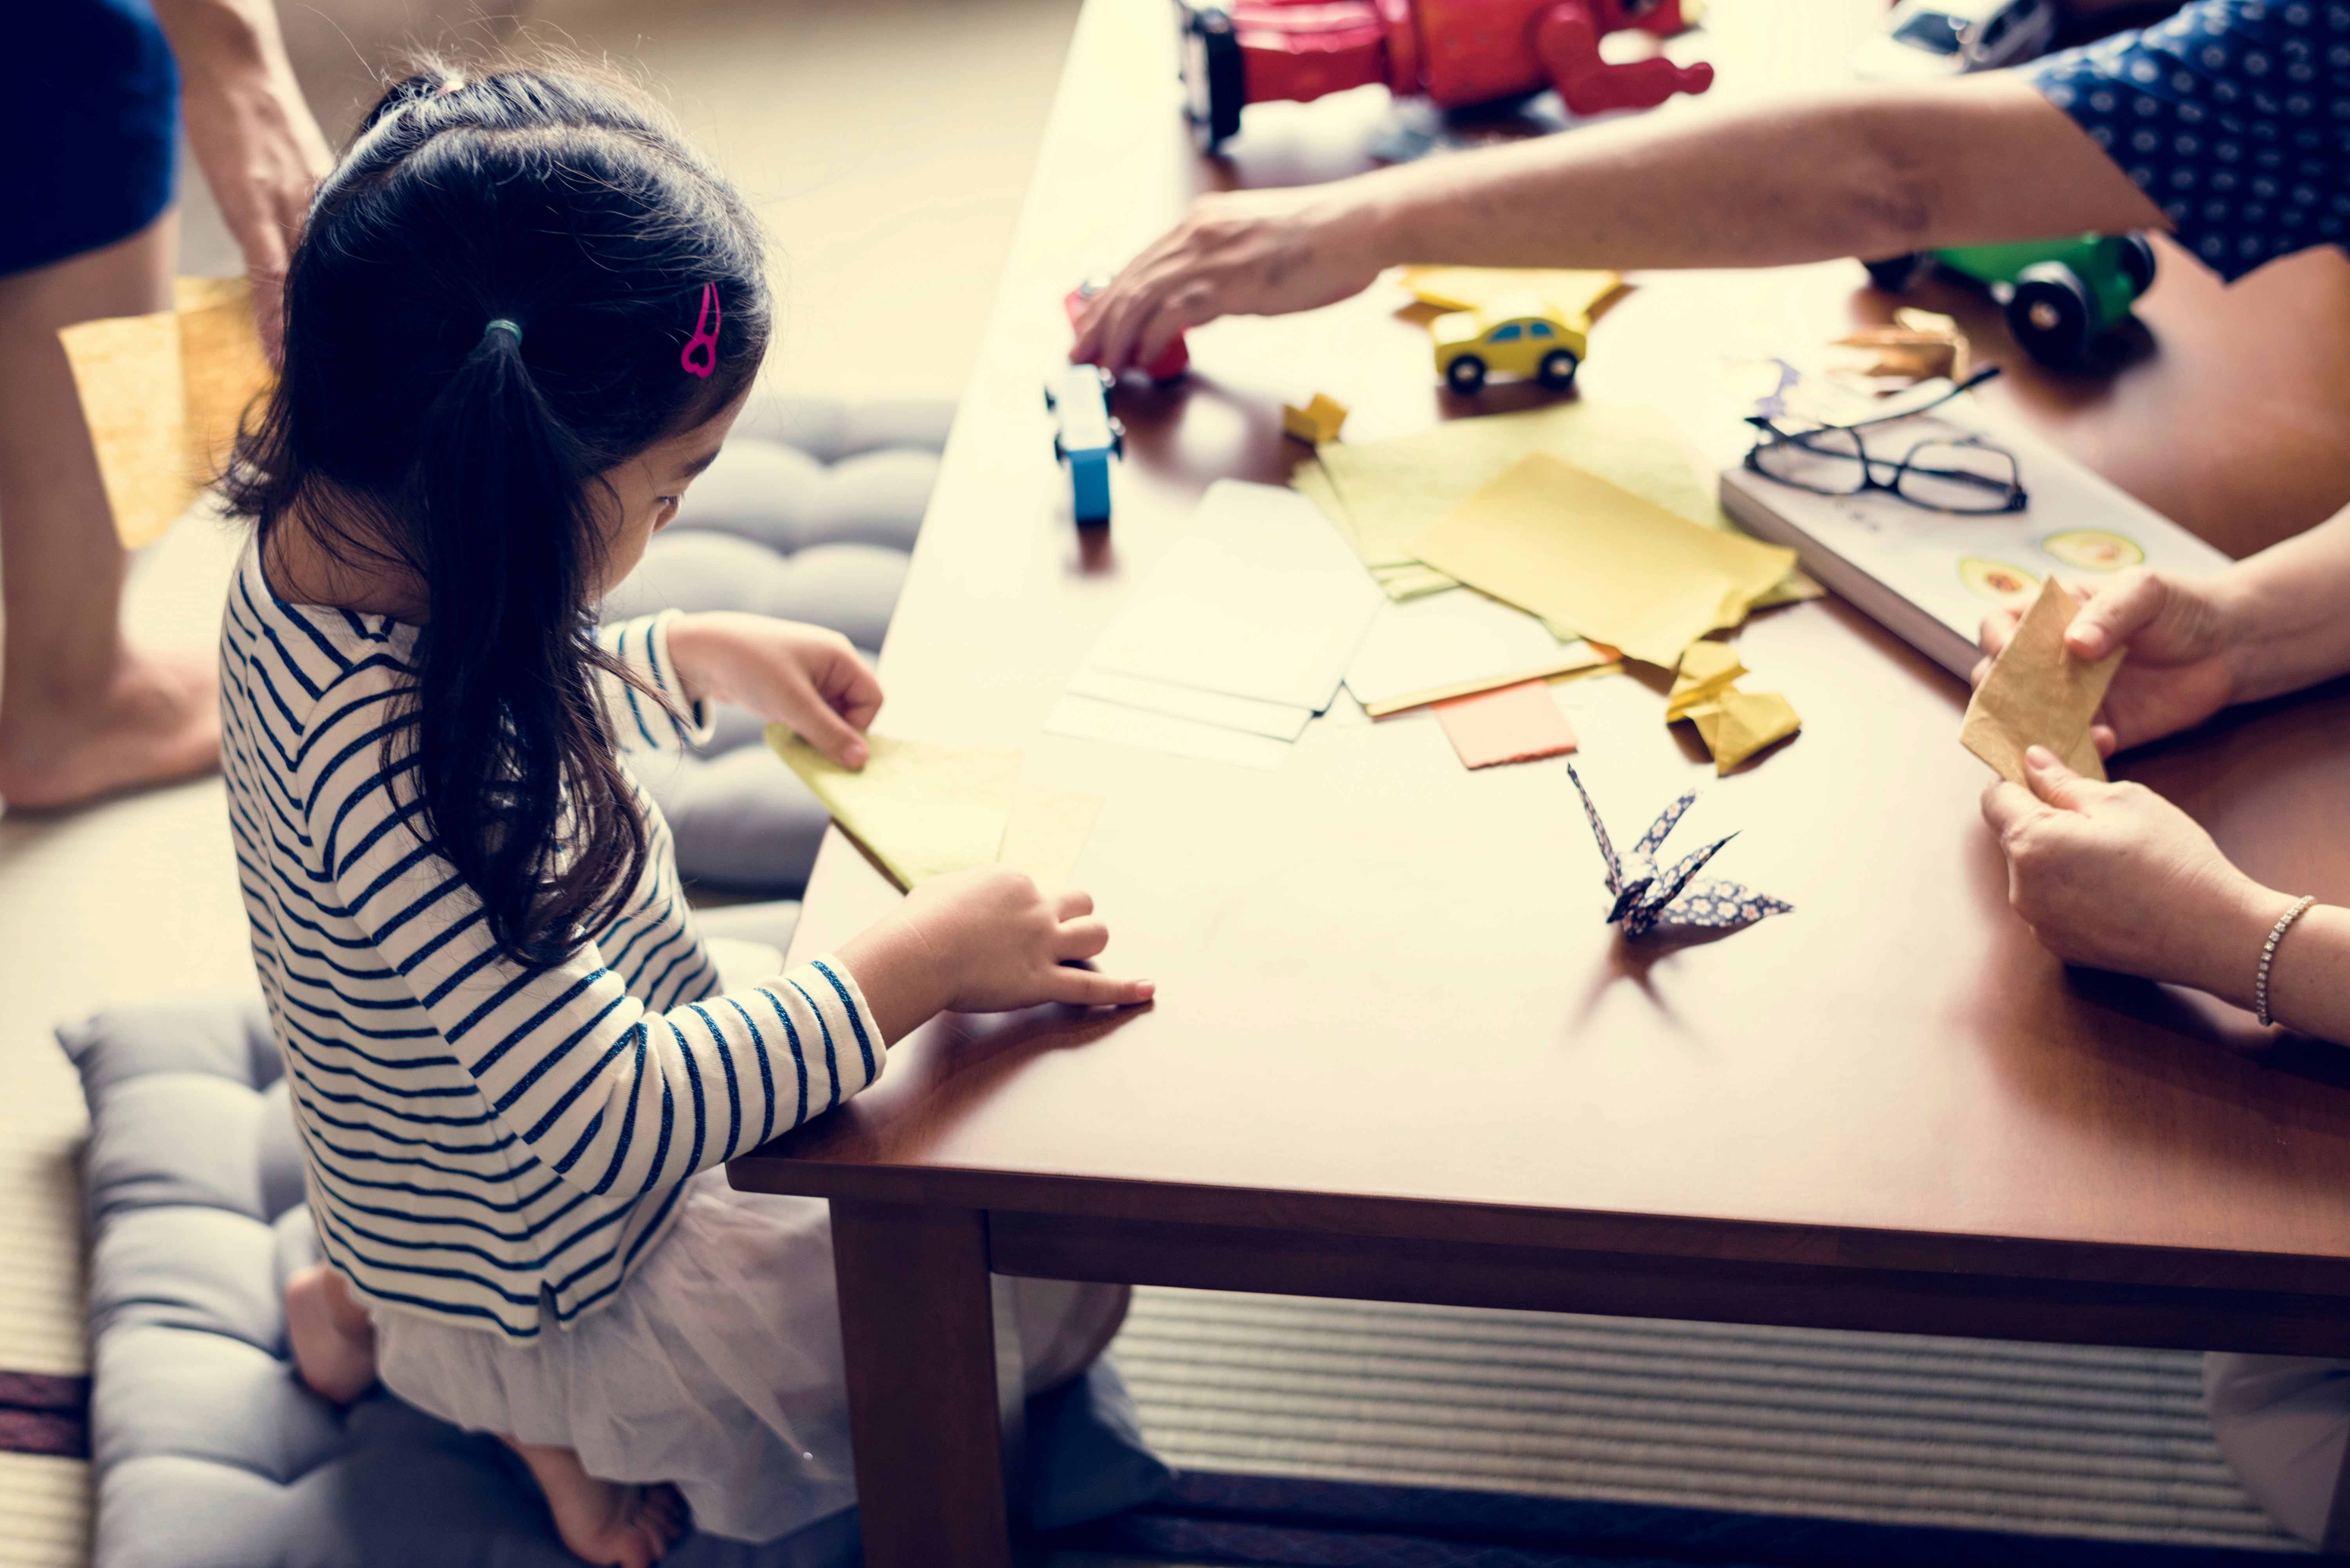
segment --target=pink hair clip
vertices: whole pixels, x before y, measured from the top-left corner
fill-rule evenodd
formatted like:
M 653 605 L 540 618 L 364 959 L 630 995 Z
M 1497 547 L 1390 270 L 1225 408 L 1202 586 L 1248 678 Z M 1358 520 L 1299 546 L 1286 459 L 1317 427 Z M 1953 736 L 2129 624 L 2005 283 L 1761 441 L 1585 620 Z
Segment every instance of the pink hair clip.
M 706 379 L 714 372 L 719 329 L 723 320 L 719 294 L 714 283 L 704 284 L 694 333 L 681 354 L 681 364 L 687 372 Z
M 461 76 L 452 78 L 442 83 L 432 96 L 437 98 L 450 96 L 459 91 L 466 85 L 463 78 Z

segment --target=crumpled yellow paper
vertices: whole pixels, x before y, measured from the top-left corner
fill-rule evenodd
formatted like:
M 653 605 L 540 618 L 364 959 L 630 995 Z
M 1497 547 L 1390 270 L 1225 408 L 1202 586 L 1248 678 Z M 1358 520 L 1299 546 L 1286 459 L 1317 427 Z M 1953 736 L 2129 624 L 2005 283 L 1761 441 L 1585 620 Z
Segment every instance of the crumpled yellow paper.
M 1581 636 L 1647 663 L 1675 670 L 1690 644 L 1713 629 L 1739 625 L 1755 601 L 1784 578 L 1796 561 L 1794 551 L 1704 527 L 1547 452 L 1525 455 L 1409 542 L 1411 556 L 1439 571 L 1544 618 L 1560 638 Z
M 1669 699 L 1666 720 L 1669 723 L 1687 716 L 1691 710 L 1711 701 L 1747 671 L 1734 649 L 1725 643 L 1701 639 L 1685 649 Z
M 2078 607 L 2070 592 L 2050 576 L 1970 701 L 1960 731 L 1960 742 L 2010 782 L 2028 787 L 2022 755 L 2033 743 L 2045 746 L 2078 774 L 2103 781 L 2106 776 L 2089 726 L 2125 654 L 2119 649 L 2093 663 L 2074 657 L 2063 640 Z
M 1783 695 L 1774 692 L 1748 693 L 1732 687 L 1722 691 L 1710 701 L 1690 708 L 1685 716 L 1694 722 L 1715 762 L 1719 777 L 1766 747 L 1798 732 L 1803 722 Z
M 1023 755 L 1018 749 L 947 746 L 868 734 L 869 760 L 860 771 L 844 768 L 779 723 L 768 726 L 766 742 L 901 888 L 977 866 L 1002 862 L 1026 871 L 1046 891 L 1066 887 L 1102 804 L 1102 797 L 1017 784 Z
M 1302 406 L 1283 404 L 1284 433 L 1312 445 L 1336 441 L 1350 411 L 1347 406 L 1317 391 L 1308 403 Z
M 79 323 L 59 330 L 119 536 L 126 548 L 138 548 L 160 537 L 225 467 L 239 423 L 246 410 L 270 391 L 274 380 L 255 323 L 245 281 L 183 278 L 175 281 L 173 310 Z

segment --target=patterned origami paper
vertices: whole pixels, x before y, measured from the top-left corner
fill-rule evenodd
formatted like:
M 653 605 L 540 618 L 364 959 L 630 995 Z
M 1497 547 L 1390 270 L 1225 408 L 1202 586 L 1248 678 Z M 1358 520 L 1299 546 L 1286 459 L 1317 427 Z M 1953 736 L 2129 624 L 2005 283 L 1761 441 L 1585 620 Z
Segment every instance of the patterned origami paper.
M 1730 881 L 1696 875 L 1735 835 L 1727 836 L 1693 852 L 1660 873 L 1654 858 L 1663 842 L 1697 797 L 1695 790 L 1685 793 L 1658 817 L 1624 860 L 1620 860 L 1585 786 L 1571 763 L 1565 765 L 1607 867 L 1606 887 L 1616 898 L 1607 923 L 1619 924 L 1627 938 L 1642 938 L 1659 927 L 1734 931 L 1773 914 L 1791 912 L 1794 906 Z

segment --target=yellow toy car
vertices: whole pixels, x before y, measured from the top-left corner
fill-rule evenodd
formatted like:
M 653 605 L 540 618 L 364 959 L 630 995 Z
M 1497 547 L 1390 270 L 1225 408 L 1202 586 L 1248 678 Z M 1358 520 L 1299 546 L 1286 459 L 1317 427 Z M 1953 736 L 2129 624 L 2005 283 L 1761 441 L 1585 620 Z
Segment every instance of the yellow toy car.
M 1546 388 L 1562 390 L 1571 386 L 1587 350 L 1587 317 L 1561 313 L 1537 295 L 1524 294 L 1500 297 L 1486 308 L 1445 314 L 1430 323 L 1437 369 L 1454 391 L 1465 396 L 1480 392 L 1489 376 L 1499 372 L 1538 380 Z

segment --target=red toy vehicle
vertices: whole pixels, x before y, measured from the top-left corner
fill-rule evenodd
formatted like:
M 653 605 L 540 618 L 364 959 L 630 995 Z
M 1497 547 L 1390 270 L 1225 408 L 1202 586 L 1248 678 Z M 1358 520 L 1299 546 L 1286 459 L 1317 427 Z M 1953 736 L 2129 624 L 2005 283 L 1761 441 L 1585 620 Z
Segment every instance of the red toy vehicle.
M 1685 30 L 1683 0 L 1175 0 L 1184 30 L 1184 75 L 1191 119 L 1201 147 L 1210 151 L 1238 132 L 1243 104 L 1279 99 L 1305 100 L 1369 83 L 1384 83 L 1396 96 L 1422 95 L 1440 109 L 1483 104 L 1555 88 L 1574 114 L 1655 106 L 1677 92 L 1701 93 L 1712 83 L 1712 68 L 1704 62 L 1683 67 L 1660 57 L 1617 63 L 1603 61 L 1597 43 L 1605 34 L 1633 29 L 1665 37 Z

